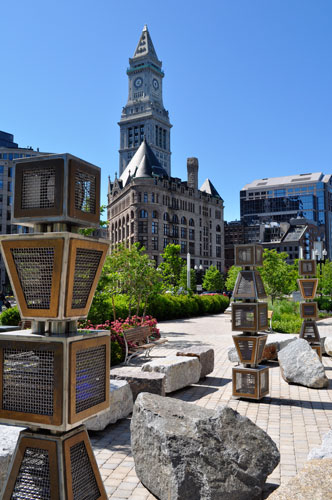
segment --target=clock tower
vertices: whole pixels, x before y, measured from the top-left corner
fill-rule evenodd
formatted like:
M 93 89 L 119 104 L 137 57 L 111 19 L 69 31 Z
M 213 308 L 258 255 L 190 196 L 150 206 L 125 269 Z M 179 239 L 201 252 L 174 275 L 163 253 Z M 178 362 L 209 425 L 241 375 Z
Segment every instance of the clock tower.
M 172 126 L 169 119 L 168 111 L 163 107 L 162 92 L 162 82 L 164 75 L 162 68 L 162 62 L 158 60 L 147 26 L 144 27 L 133 57 L 129 59 L 129 67 L 127 71 L 128 79 L 128 100 L 126 105 L 123 109 L 119 123 L 120 128 L 119 173 L 121 175 L 145 137 L 159 161 L 170 176 L 171 172 L 170 131 Z

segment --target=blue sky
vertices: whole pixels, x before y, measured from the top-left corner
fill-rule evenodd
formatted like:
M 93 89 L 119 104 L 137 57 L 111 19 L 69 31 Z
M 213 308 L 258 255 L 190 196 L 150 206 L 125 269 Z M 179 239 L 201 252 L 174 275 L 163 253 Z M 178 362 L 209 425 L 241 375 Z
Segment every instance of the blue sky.
M 32 146 L 46 152 L 69 152 L 102 167 L 102 194 L 106 201 L 107 175 L 113 177 L 118 168 L 119 130 L 117 123 L 127 99 L 127 74 L 128 58 L 132 56 L 144 24 L 148 25 L 158 57 L 163 61 L 164 77 L 164 106 L 169 110 L 171 123 L 172 175 L 186 179 L 186 157 L 197 156 L 200 164 L 199 180 L 201 184 L 209 176 L 225 202 L 225 220 L 239 219 L 239 190 L 247 183 L 257 178 L 318 171 L 332 173 L 332 105 L 331 100 L 332 78 L 332 2 L 328 0 L 171 0 L 160 1 L 70 0 L 13 0 L 1 4 L 1 28 L 0 129 L 14 134 L 20 146 Z

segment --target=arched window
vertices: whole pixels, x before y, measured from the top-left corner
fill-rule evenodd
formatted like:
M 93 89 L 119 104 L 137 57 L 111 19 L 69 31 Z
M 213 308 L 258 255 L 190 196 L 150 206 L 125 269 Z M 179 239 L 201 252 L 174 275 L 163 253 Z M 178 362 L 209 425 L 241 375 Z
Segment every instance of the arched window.
M 132 218 L 130 219 L 134 219 L 134 211 L 131 211 L 130 217 Z
M 175 213 L 172 218 L 172 222 L 175 224 L 178 224 L 179 222 L 178 217 Z
M 139 218 L 148 218 L 148 212 L 146 210 L 142 209 L 143 210 L 140 210 L 139 214 Z
M 152 213 L 152 218 L 158 218 L 158 212 L 155 210 L 153 210 Z
M 129 214 L 127 214 L 126 219 L 127 224 L 129 221 Z
M 165 221 L 169 221 L 169 215 L 166 211 L 163 216 L 163 220 Z
M 189 221 L 189 225 L 191 226 L 195 226 L 194 220 L 191 218 Z
M 122 220 L 122 224 L 124 227 L 125 223 L 125 219 L 123 216 Z
M 187 223 L 187 221 L 185 217 L 183 217 L 185 216 L 181 217 L 181 224 L 186 225 Z
M 221 228 L 220 225 L 217 225 L 216 228 L 216 232 L 221 232 Z

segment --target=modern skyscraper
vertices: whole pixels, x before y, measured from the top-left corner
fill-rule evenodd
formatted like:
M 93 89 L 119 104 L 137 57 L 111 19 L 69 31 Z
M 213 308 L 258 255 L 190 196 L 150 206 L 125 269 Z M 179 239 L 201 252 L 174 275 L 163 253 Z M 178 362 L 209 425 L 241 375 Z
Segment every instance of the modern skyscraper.
M 158 58 L 151 39 L 147 26 L 144 27 L 133 57 L 129 59 L 129 66 L 127 70 L 128 80 L 128 100 L 126 105 L 123 109 L 119 124 L 120 128 L 120 141 L 119 176 L 123 172 L 145 137 L 159 162 L 169 176 L 171 172 L 170 131 L 172 126 L 169 120 L 169 115 L 163 104 L 162 83 L 164 76 L 162 69 L 162 63 Z

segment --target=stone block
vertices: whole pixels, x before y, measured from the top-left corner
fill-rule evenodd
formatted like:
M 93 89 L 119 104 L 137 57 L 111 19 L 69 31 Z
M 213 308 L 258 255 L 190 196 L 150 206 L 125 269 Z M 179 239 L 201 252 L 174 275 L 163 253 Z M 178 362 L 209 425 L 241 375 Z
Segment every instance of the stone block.
M 269 496 L 269 500 L 327 500 L 332 499 L 332 459 L 326 458 L 327 459 L 316 460 L 312 460 L 306 463 L 303 468 L 296 476 L 291 478 L 286 484 L 282 485 Z
M 150 394 L 140 394 L 136 401 L 131 422 L 131 442 L 136 474 L 145 487 L 159 500 L 252 500 L 261 499 L 262 489 L 267 477 L 279 463 L 280 456 L 277 447 L 268 434 L 248 419 L 227 406 L 220 406 L 216 411 L 171 398 L 163 398 Z
M 323 436 L 322 443 L 320 447 L 319 448 L 315 448 L 310 451 L 307 458 L 309 460 L 316 459 L 331 458 L 332 460 L 332 428 L 328 433 Z
M 143 372 L 140 367 L 135 367 L 121 366 L 123 367 L 113 368 L 110 371 L 110 379 L 124 380 L 127 381 L 131 389 L 134 402 L 140 392 L 147 392 L 160 395 L 161 396 L 165 396 L 165 374 Z
M 326 376 L 324 368 L 316 352 L 313 351 L 309 343 L 303 339 L 297 339 L 296 341 L 292 342 L 278 353 L 278 357 L 281 373 L 285 381 L 289 383 L 302 385 L 306 387 L 315 388 L 324 388 L 328 386 L 328 379 Z
M 327 355 L 332 356 L 332 337 L 326 337 L 324 341 L 324 350 Z
M 207 346 L 193 346 L 193 347 L 185 349 L 181 351 L 178 351 L 176 355 L 178 356 L 197 357 L 199 360 L 201 368 L 200 378 L 204 378 L 207 375 L 213 372 L 214 368 L 214 350 Z
M 16 444 L 20 433 L 23 429 L 22 427 L 18 427 L 7 425 L 0 425 L 0 494 L 7 476 L 8 468 L 15 450 Z
M 107 425 L 115 423 L 119 419 L 125 418 L 133 411 L 133 395 L 128 382 L 124 380 L 111 380 L 110 385 L 110 404 L 109 409 L 93 417 L 85 422 L 87 429 L 93 431 L 100 431 L 105 429 Z
M 197 357 L 171 356 L 162 359 L 155 360 L 142 365 L 142 372 L 157 372 L 166 376 L 165 383 L 165 392 L 168 393 L 175 391 L 187 386 L 198 382 L 200 378 L 201 366 Z

